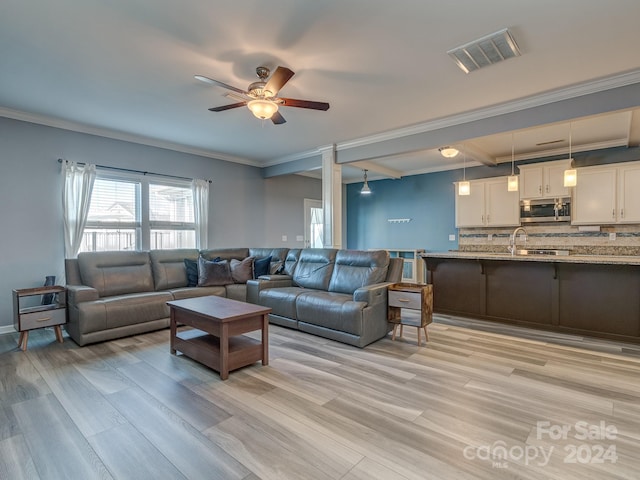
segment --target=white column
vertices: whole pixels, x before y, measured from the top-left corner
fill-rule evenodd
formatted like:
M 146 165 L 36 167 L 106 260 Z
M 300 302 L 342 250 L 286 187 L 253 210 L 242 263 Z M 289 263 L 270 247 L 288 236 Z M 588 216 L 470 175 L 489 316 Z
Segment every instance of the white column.
M 342 166 L 336 162 L 336 156 L 335 145 L 320 149 L 322 156 L 322 198 L 323 204 L 324 226 L 323 230 L 324 236 L 323 243 L 326 248 L 342 248 Z

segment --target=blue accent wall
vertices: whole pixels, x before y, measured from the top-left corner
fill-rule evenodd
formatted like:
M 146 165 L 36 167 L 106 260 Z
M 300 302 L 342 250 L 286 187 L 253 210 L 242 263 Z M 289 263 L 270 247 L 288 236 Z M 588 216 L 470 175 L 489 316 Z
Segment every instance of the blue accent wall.
M 455 192 L 453 182 L 463 180 L 463 170 L 457 170 L 415 175 L 396 180 L 368 181 L 372 192 L 369 196 L 360 195 L 361 183 L 347 185 L 347 248 L 354 249 L 385 248 L 394 249 L 424 249 L 428 251 L 444 251 L 458 248 L 458 233 L 455 227 Z M 502 164 L 495 167 L 480 166 L 466 169 L 466 180 L 508 175 L 511 173 L 511 164 Z M 410 218 L 409 223 L 390 223 L 387 219 Z M 455 241 L 449 241 L 449 234 L 455 234 Z

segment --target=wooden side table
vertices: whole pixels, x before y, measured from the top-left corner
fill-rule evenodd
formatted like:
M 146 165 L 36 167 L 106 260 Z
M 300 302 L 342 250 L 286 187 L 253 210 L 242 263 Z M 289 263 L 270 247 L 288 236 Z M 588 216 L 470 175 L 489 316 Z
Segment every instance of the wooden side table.
M 425 335 L 425 342 L 429 341 L 427 326 L 432 323 L 433 305 L 433 286 L 429 284 L 403 283 L 395 283 L 388 286 L 388 321 L 394 324 L 392 340 L 395 340 L 397 328 L 400 326 L 400 337 L 403 333 L 403 325 L 408 325 L 417 327 L 417 339 L 418 345 L 421 345 L 421 330 L 423 330 Z M 402 314 L 402 308 L 407 309 L 421 311 L 419 325 L 415 322 L 403 321 Z
M 18 345 L 24 352 L 27 348 L 29 330 L 53 326 L 55 331 L 56 338 L 58 342 L 62 343 L 63 339 L 60 325 L 66 324 L 66 289 L 62 286 L 48 286 L 23 289 L 13 289 L 13 296 L 14 327 L 20 334 Z M 44 305 L 24 306 L 24 303 L 29 303 L 25 297 L 46 295 L 44 294 L 58 294 L 54 296 L 54 303 Z

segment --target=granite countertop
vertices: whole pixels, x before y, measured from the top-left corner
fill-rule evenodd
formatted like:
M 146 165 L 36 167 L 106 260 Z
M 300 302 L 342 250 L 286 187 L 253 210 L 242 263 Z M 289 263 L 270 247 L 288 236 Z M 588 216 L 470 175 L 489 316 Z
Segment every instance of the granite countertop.
M 474 259 L 479 260 L 505 260 L 531 262 L 566 263 L 601 264 L 632 265 L 640 265 L 640 256 L 610 255 L 512 255 L 507 252 L 503 253 L 447 251 L 449 252 L 428 252 L 421 255 L 424 258 Z

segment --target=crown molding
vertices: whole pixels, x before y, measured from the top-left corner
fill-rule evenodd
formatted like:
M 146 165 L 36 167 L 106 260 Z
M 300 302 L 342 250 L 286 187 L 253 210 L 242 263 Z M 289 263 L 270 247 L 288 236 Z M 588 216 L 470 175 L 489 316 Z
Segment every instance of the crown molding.
M 633 71 L 594 80 L 551 91 L 488 107 L 441 118 L 399 129 L 336 144 L 337 151 L 359 147 L 427 132 L 497 116 L 587 95 L 634 84 L 640 82 L 640 70 Z
M 87 134 L 154 147 L 210 158 L 229 162 L 242 164 L 261 168 L 262 164 L 248 159 L 202 149 L 187 146 L 180 144 L 104 128 L 90 126 L 57 118 L 0 107 L 0 117 L 4 117 L 27 122 L 61 129 L 81 133 Z

